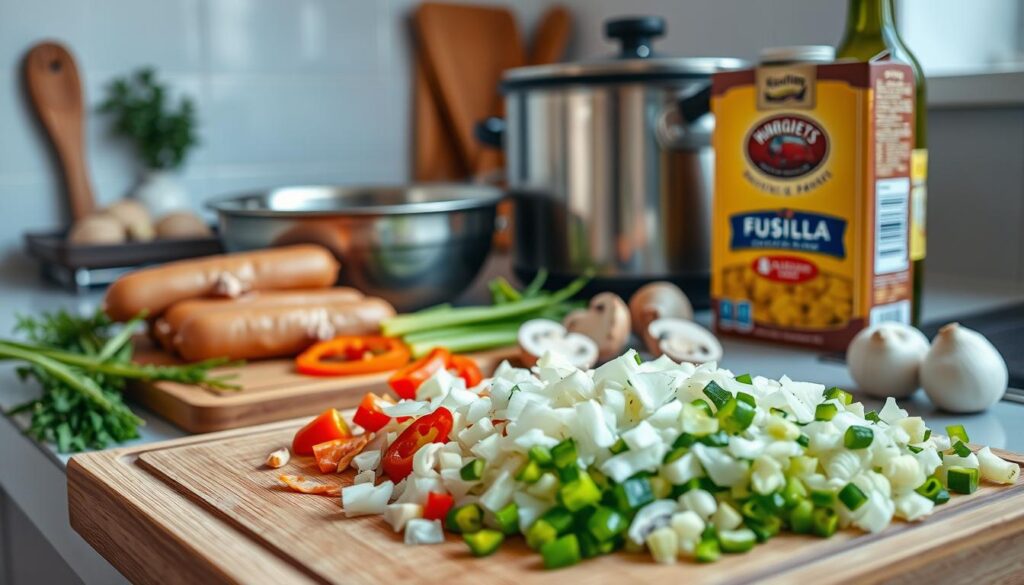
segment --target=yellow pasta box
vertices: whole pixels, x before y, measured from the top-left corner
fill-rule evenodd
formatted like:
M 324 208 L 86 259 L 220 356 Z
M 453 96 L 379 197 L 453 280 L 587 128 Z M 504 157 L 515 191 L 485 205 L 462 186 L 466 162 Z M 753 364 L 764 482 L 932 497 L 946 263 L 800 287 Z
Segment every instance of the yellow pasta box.
M 842 351 L 855 334 L 867 325 L 883 321 L 909 322 L 912 288 L 908 225 L 914 114 L 914 81 L 908 65 L 878 61 L 869 63 L 786 64 L 715 74 L 712 86 L 712 108 L 717 122 L 713 139 L 716 156 L 711 288 L 715 327 L 718 332 Z

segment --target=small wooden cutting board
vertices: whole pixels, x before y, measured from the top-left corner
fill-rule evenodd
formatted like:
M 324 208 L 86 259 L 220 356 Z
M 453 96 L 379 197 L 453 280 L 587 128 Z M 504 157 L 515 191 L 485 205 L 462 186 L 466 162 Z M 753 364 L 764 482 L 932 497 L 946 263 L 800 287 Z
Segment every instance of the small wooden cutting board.
M 617 553 L 558 571 L 542 571 L 539 557 L 515 538 L 492 557 L 475 560 L 456 536 L 441 545 L 408 547 L 379 517 L 345 518 L 337 498 L 292 493 L 277 485 L 280 473 L 303 474 L 325 481 L 349 483 L 350 477 L 318 475 L 310 458 L 295 458 L 284 468 L 275 471 L 261 466 L 268 452 L 287 444 L 301 421 L 291 421 L 144 446 L 75 456 L 67 466 L 71 526 L 127 577 L 136 583 L 343 583 L 347 585 L 379 583 L 496 585 L 594 583 L 702 584 L 715 583 L 923 583 L 1016 582 L 1024 572 L 1024 483 L 1006 487 L 984 486 L 971 496 L 958 496 L 921 523 L 895 523 L 883 533 L 868 535 L 846 530 L 829 539 L 790 535 L 780 536 L 744 555 L 726 555 L 718 564 L 702 565 L 684 561 L 672 566 L 656 565 L 645 555 Z M 999 453 L 1020 463 L 1023 456 Z
M 329 407 L 344 408 L 355 407 L 366 392 L 384 393 L 388 390 L 387 380 L 393 372 L 339 377 L 316 377 L 299 374 L 294 369 L 294 362 L 289 359 L 252 361 L 240 367 L 213 370 L 214 375 L 234 375 L 232 382 L 240 386 L 241 390 L 213 390 L 194 385 L 168 382 L 139 383 L 129 388 L 129 396 L 162 418 L 191 433 L 204 433 L 237 428 L 315 414 Z M 516 346 L 469 354 L 488 376 L 503 360 L 514 359 L 518 352 Z M 175 362 L 175 358 L 145 342 L 139 341 L 134 360 L 140 363 L 166 364 Z

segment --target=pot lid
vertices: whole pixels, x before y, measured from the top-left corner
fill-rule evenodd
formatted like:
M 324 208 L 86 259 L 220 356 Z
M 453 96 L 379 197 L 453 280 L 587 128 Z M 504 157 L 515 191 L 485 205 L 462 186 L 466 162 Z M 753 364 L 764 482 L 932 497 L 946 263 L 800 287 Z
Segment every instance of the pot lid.
M 682 58 L 663 56 L 653 51 L 653 40 L 666 32 L 666 24 L 662 17 L 647 16 L 621 18 L 605 21 L 605 36 L 621 42 L 621 52 L 616 56 L 595 60 L 513 68 L 504 73 L 502 83 L 502 90 L 551 85 L 668 80 L 693 79 L 706 79 L 712 74 L 720 71 L 741 69 L 750 65 L 741 59 L 708 57 Z

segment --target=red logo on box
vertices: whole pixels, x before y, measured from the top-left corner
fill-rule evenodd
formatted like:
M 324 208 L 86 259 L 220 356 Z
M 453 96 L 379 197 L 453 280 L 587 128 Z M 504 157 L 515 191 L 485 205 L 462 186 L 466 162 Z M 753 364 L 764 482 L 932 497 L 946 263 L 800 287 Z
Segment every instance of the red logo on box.
M 815 122 L 807 118 L 791 115 L 781 115 L 768 118 L 758 123 L 748 136 L 746 148 L 749 161 L 765 174 L 779 178 L 796 178 L 814 171 L 825 159 L 828 153 L 828 139 L 824 130 Z
M 770 256 L 760 256 L 753 261 L 752 268 L 757 275 L 773 281 L 793 284 L 805 282 L 814 278 L 818 275 L 819 271 L 816 265 L 804 259 L 792 256 L 774 255 Z

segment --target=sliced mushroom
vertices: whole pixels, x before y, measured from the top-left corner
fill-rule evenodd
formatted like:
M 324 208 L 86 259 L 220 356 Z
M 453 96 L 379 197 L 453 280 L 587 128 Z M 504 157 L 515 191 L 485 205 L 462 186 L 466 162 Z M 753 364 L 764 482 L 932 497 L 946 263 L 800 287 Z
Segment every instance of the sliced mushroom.
M 598 356 L 598 346 L 593 340 L 583 334 L 567 332 L 565 327 L 555 321 L 544 319 L 535 319 L 523 323 L 518 330 L 518 342 L 520 347 L 522 360 L 527 367 L 531 367 L 547 352 L 557 353 L 565 357 L 571 364 L 580 369 L 588 369 L 596 363 Z
M 723 354 L 723 349 L 720 343 L 713 333 L 696 323 L 684 319 L 667 318 L 654 320 L 648 327 L 646 338 L 650 340 L 647 344 L 647 349 L 656 356 L 666 355 L 677 362 L 688 362 L 697 364 L 720 360 Z
M 650 533 L 659 528 L 669 525 L 673 514 L 679 509 L 676 501 L 663 499 L 654 501 L 640 509 L 634 517 L 627 531 L 627 536 L 636 544 L 643 544 Z
M 630 299 L 629 306 L 634 332 L 648 344 L 646 337 L 649 324 L 656 319 L 673 318 L 692 320 L 694 312 L 691 302 L 682 290 L 677 286 L 669 282 L 661 281 L 648 284 L 636 291 Z
M 592 297 L 587 309 L 574 310 L 564 319 L 563 324 L 568 331 L 585 335 L 596 342 L 599 350 L 598 360 L 602 362 L 617 356 L 623 349 L 627 343 L 630 331 L 630 316 L 628 307 L 618 295 L 606 292 Z

